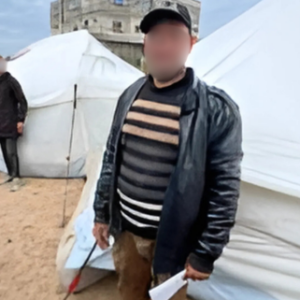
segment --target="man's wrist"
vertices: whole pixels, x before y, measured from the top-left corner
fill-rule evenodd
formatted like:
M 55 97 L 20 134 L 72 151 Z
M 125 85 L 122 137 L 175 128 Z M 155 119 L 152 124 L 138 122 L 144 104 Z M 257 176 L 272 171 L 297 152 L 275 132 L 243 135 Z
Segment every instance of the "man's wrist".
M 100 216 L 95 215 L 94 222 L 95 223 L 103 224 L 107 225 L 110 223 L 108 221 L 103 219 L 104 218 L 100 218 L 102 217 Z
M 193 253 L 191 253 L 188 258 L 187 263 L 190 264 L 191 267 L 197 271 L 203 273 L 210 274 L 213 272 L 214 266 L 214 259 L 210 258 L 212 257 L 204 256 L 206 257 L 198 256 L 197 254 Z

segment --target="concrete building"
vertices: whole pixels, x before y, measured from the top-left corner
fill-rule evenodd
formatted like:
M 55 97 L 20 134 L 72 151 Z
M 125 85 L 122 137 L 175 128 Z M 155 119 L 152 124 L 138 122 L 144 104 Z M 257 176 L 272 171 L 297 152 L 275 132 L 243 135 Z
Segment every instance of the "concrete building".
M 139 30 L 139 25 L 142 18 L 149 10 L 160 5 L 162 1 L 158 0 L 65 0 L 58 0 L 51 3 L 51 30 L 53 35 L 69 32 L 82 29 L 86 29 L 118 56 L 139 68 L 142 56 L 142 48 L 143 36 Z M 193 20 L 193 28 L 196 34 L 198 34 L 198 28 L 201 3 L 197 0 L 176 0 L 174 1 L 164 1 L 170 5 L 174 2 L 182 3 L 188 7 Z

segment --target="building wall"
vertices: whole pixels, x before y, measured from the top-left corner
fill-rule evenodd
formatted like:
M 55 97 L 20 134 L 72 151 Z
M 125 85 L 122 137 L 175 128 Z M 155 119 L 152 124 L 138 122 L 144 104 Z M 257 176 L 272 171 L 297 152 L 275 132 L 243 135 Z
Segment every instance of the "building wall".
M 109 48 L 117 55 L 132 64 L 136 66 L 138 61 L 142 59 L 142 50 L 143 36 L 139 31 L 139 25 L 142 18 L 150 9 L 160 5 L 163 0 L 58 0 L 55 2 L 51 3 L 51 31 L 53 35 L 77 30 L 86 29 Z M 197 32 L 198 28 L 200 12 L 200 2 L 196 0 L 172 0 L 172 2 L 178 2 L 187 6 L 193 19 L 195 31 Z
M 132 65 L 138 68 L 141 68 L 142 56 L 142 44 L 123 43 L 110 41 L 112 42 L 104 42 L 103 44 L 107 47 L 115 54 Z
M 51 3 L 51 34 L 54 35 L 59 34 L 60 18 L 59 20 L 60 16 L 59 3 L 58 1 Z

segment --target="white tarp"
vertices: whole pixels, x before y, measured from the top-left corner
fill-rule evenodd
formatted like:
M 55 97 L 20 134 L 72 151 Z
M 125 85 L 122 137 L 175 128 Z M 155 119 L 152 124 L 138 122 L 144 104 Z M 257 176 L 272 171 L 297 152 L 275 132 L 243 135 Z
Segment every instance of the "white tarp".
M 199 76 L 208 82 L 226 90 L 240 106 L 244 127 L 244 144 L 243 181 L 241 189 L 241 196 L 236 225 L 232 233 L 231 240 L 222 257 L 216 264 L 215 272 L 210 280 L 202 283 L 194 283 L 189 286 L 189 294 L 196 300 L 300 300 L 300 294 L 300 157 L 300 143 L 299 124 L 300 99 L 298 88 L 300 61 L 300 2 L 296 0 L 265 0 L 197 45 L 190 56 L 188 63 L 193 66 Z M 91 203 L 75 223 L 78 243 L 84 239 L 91 241 L 92 237 L 93 209 Z M 79 252 L 87 247 L 83 243 L 73 248 L 68 262 L 79 256 Z M 92 266 L 102 268 L 102 260 L 94 258 Z M 83 261 L 82 257 L 75 263 L 73 267 L 78 267 Z
M 197 74 L 209 84 L 215 85 L 226 90 L 239 105 L 243 119 L 244 135 L 243 147 L 246 154 L 243 163 L 243 180 L 258 185 L 295 196 L 300 197 L 300 148 L 299 117 L 300 105 L 299 86 L 298 82 L 300 65 L 300 2 L 296 0 L 264 0 L 253 8 L 196 45 L 188 61 L 189 65 L 193 66 Z
M 102 162 L 101 158 L 103 151 L 100 149 L 92 149 L 87 156 L 87 162 L 85 167 L 87 176 L 87 180 L 82 193 L 81 197 L 69 223 L 65 229 L 64 233 L 60 241 L 57 253 L 56 261 L 57 271 L 61 288 L 67 291 L 70 284 L 77 274 L 79 269 L 93 247 L 95 240 L 91 233 L 93 226 L 94 213 L 92 209 L 94 198 L 94 193 L 101 168 Z M 83 272 L 78 289 L 79 290 L 83 289 L 109 274 L 111 270 L 115 270 L 110 249 L 103 251 L 97 247 L 90 259 L 89 268 Z
M 299 93 L 300 45 L 300 2 L 296 0 L 264 0 L 253 8 L 196 45 L 187 63 L 194 68 L 198 76 L 208 83 L 226 90 L 240 106 L 243 122 L 243 147 L 245 155 L 242 167 L 242 177 L 243 181 L 236 225 L 231 236 L 231 240 L 222 257 L 216 264 L 216 270 L 211 280 L 200 284 L 191 284 L 189 292 L 195 299 L 212 300 L 300 300 L 300 140 L 299 125 L 300 97 Z
M 20 81 L 29 103 L 29 114 L 26 122 L 25 133 L 19 141 L 20 171 L 22 176 L 49 177 L 67 177 L 67 158 L 69 154 L 71 135 L 73 139 L 71 150 L 70 177 L 80 176 L 84 175 L 85 158 L 88 150 L 97 147 L 102 147 L 105 143 L 117 99 L 127 86 L 143 75 L 140 71 L 125 62 L 113 54 L 86 31 L 79 31 L 71 33 L 55 36 L 38 42 L 21 51 L 17 58 L 8 63 L 8 70 Z M 75 85 L 77 86 L 77 98 L 73 126 L 72 121 L 74 109 Z M 4 163 L 0 154 L 0 170 L 4 171 Z

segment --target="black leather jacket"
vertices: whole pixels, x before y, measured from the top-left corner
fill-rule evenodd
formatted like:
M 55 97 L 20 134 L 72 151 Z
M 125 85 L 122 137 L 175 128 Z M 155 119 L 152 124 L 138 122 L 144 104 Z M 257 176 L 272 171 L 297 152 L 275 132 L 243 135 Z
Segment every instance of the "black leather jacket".
M 178 160 L 176 167 L 171 177 L 170 184 L 166 192 L 157 239 L 153 267 L 154 274 L 164 274 L 169 273 L 173 275 L 182 270 L 187 260 L 197 270 L 203 272 L 211 272 L 213 268 L 213 263 L 221 254 L 224 247 L 228 242 L 230 230 L 234 225 L 240 186 L 240 164 L 242 156 L 241 142 L 242 144 L 241 121 L 238 107 L 225 92 L 214 87 L 210 87 L 193 75 L 194 79 L 183 102 L 180 123 L 180 140 Z M 116 195 L 116 180 L 119 163 L 119 143 L 122 126 L 128 111 L 147 78 L 141 78 L 127 89 L 119 99 L 103 160 L 103 165 L 96 192 L 94 205 L 96 222 L 110 224 L 110 233 L 116 236 L 122 231 L 121 220 L 118 199 Z

